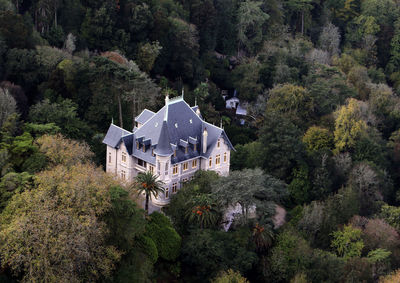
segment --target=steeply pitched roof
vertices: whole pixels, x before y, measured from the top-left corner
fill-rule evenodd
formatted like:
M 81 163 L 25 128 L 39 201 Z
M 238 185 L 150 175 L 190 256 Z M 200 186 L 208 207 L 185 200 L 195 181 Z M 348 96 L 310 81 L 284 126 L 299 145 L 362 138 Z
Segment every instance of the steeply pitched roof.
M 136 122 L 143 124 L 151 118 L 155 113 L 147 109 L 144 109 L 135 119 Z
M 116 148 L 121 140 L 122 136 L 129 134 L 131 133 L 113 124 L 111 124 L 103 141 L 103 143 L 108 145 L 114 148 Z
M 169 156 L 173 154 L 172 148 L 171 147 L 169 135 L 166 121 L 163 121 L 163 123 L 161 129 L 157 146 L 154 152 L 158 155 L 163 156 Z
M 155 154 L 166 156 L 172 155 L 171 160 L 172 164 L 178 163 L 188 159 L 201 156 L 202 157 L 208 158 L 216 144 L 217 140 L 221 137 L 225 139 L 229 147 L 234 150 L 224 130 L 218 127 L 204 121 L 195 112 L 196 107 L 191 107 L 180 97 L 171 99 L 167 103 L 168 106 L 165 106 L 155 113 L 139 128 L 134 130 L 133 134 L 124 130 L 126 132 L 119 137 L 119 141 L 123 135 L 123 140 L 130 154 L 152 164 L 155 164 L 155 158 L 152 154 L 152 148 Z M 207 140 L 207 150 L 204 154 L 202 150 L 203 142 L 203 132 L 206 127 L 208 133 Z M 136 141 L 139 141 L 139 150 L 136 149 Z M 143 143 L 146 143 L 146 149 L 143 153 Z M 115 126 L 111 125 L 109 132 Z M 175 150 L 176 156 L 173 155 Z

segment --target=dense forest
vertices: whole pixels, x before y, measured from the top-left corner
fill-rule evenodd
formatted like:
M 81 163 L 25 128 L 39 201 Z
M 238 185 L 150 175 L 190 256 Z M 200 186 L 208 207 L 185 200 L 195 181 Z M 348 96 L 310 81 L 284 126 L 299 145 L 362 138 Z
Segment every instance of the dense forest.
M 10 0 L 0 0 L 0 282 L 250 282 L 400 282 L 400 2 L 395 0 Z M 223 126 L 236 149 L 232 154 L 230 177 L 221 177 L 213 172 L 200 172 L 172 197 L 169 207 L 149 215 L 142 209 L 135 182 L 118 181 L 104 172 L 105 148 L 102 141 L 111 122 L 129 130 L 133 128 L 134 118 L 145 108 L 156 111 L 164 104 L 164 95 L 177 96 L 182 93 L 189 104 L 197 103 L 205 120 Z M 225 108 L 222 90 L 237 95 L 248 112 L 243 124 L 233 111 Z M 228 229 L 223 229 L 224 216 L 228 208 L 238 204 L 242 209 Z M 276 211 L 286 212 L 285 221 L 276 221 Z

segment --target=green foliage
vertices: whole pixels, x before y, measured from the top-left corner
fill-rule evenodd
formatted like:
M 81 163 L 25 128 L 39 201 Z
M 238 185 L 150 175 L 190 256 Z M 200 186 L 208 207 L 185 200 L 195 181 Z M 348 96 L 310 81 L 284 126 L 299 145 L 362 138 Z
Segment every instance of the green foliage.
M 327 129 L 316 126 L 313 126 L 308 129 L 304 135 L 302 140 L 303 142 L 306 146 L 308 151 L 318 151 L 322 149 L 332 149 L 333 143 L 333 137 L 331 133 Z
M 250 271 L 257 258 L 256 254 L 247 247 L 248 243 L 249 233 L 240 236 L 239 232 L 229 233 L 204 229 L 201 229 L 192 231 L 192 232 L 185 241 L 182 248 L 182 260 L 190 269 L 192 274 L 194 274 L 199 277 L 203 281 L 216 276 L 218 271 L 225 270 L 230 268 L 242 272 Z
M 21 193 L 26 190 L 30 188 L 33 184 L 33 175 L 29 174 L 28 172 L 24 172 L 20 173 L 10 172 L 5 175 L 1 178 L 0 187 L 0 213 L 4 209 L 13 195 L 17 193 Z
M 277 111 L 283 114 L 288 116 L 289 119 L 298 125 L 304 124 L 304 121 L 309 121 L 313 118 L 313 114 L 314 104 L 312 99 L 308 91 L 302 87 L 290 84 L 285 84 L 283 85 L 279 85 L 273 88 L 270 92 L 270 97 L 267 103 L 267 111 Z
M 42 124 L 53 123 L 61 129 L 61 133 L 69 138 L 80 139 L 87 137 L 90 131 L 86 123 L 81 120 L 77 115 L 77 105 L 70 100 L 63 100 L 59 103 L 52 103 L 46 99 L 45 100 L 31 107 L 29 115 L 29 119 L 34 123 Z
M 113 244 L 123 251 L 130 251 L 137 238 L 140 238 L 140 235 L 144 233 L 145 229 L 145 220 L 142 212 L 133 201 L 129 199 L 127 191 L 120 187 L 110 187 L 110 198 L 112 206 L 111 208 L 105 216 L 105 221 L 110 231 L 110 239 Z M 144 246 L 151 244 L 147 238 L 143 237 L 142 241 Z M 153 252 L 152 258 L 156 257 Z
M 232 282 L 239 283 L 248 283 L 249 281 L 245 278 L 238 272 L 235 271 L 231 269 L 228 270 L 223 272 L 222 272 L 215 278 L 210 282 L 215 283 L 234 283 Z
M 296 167 L 293 171 L 293 179 L 289 185 L 288 188 L 290 195 L 293 200 L 295 204 L 302 204 L 306 202 L 310 199 L 311 195 L 311 185 L 309 181 L 309 174 L 308 169 L 306 166 L 302 166 L 296 170 Z
M 277 281 L 288 280 L 294 277 L 296 273 L 300 272 L 305 271 L 309 263 L 312 251 L 307 242 L 293 231 L 287 230 L 279 234 L 277 238 L 277 243 L 272 249 L 268 260 L 273 278 Z
M 354 228 L 350 225 L 345 225 L 342 231 L 337 231 L 332 233 L 333 238 L 331 244 L 332 247 L 335 248 L 339 256 L 341 256 L 346 259 L 354 257 L 360 257 L 364 244 L 361 238 L 362 232 L 360 229 Z
M 146 234 L 153 240 L 156 245 L 158 252 L 159 257 L 165 260 L 170 261 L 175 261 L 180 254 L 181 248 L 181 238 L 178 233 L 174 230 L 170 221 L 166 217 L 159 213 L 155 212 L 150 215 L 150 221 L 146 228 Z
M 304 153 L 304 147 L 300 140 L 301 130 L 285 117 L 274 112 L 267 112 L 265 119 L 264 126 L 261 131 L 260 140 L 264 149 L 262 157 L 263 159 L 263 167 L 266 171 L 268 173 L 278 178 L 287 179 L 294 166 L 303 159 Z
M 395 228 L 399 230 L 400 228 L 400 220 L 399 222 L 400 216 L 400 207 L 390 206 L 386 204 L 387 205 L 383 205 L 381 209 L 380 216 L 381 217 L 388 223 Z

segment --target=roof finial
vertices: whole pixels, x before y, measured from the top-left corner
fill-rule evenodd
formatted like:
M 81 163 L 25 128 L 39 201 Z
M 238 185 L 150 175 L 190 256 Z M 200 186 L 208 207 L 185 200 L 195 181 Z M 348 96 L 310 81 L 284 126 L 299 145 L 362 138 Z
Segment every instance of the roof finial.
M 182 87 L 182 100 L 184 97 L 184 87 Z
M 197 106 L 197 95 L 195 98 L 195 105 L 193 106 Z
M 169 101 L 169 96 L 168 91 L 165 96 L 165 105 L 168 105 Z
M 112 119 L 111 124 L 114 124 L 113 120 L 113 116 Z
M 221 130 L 223 127 L 222 117 L 221 116 L 220 125 Z

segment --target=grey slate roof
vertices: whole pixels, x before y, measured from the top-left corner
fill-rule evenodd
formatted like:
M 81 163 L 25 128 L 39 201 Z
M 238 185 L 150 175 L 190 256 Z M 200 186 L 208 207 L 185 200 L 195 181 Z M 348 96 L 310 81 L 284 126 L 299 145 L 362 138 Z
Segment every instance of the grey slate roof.
M 234 149 L 224 130 L 218 127 L 203 121 L 195 112 L 197 108 L 191 107 L 181 98 L 171 99 L 167 106 L 165 106 L 155 113 L 138 129 L 134 129 L 133 133 L 123 130 L 125 132 L 120 135 L 118 141 L 111 143 L 106 141 L 110 131 L 115 131 L 115 125 L 111 125 L 104 142 L 112 147 L 116 147 L 123 135 L 122 139 L 125 144 L 130 154 L 154 165 L 156 160 L 152 153 L 154 148 L 154 153 L 165 156 L 171 155 L 171 160 L 172 164 L 178 163 L 185 160 L 201 156 L 202 157 L 208 158 L 216 144 L 218 138 L 223 137 L 233 151 Z M 207 142 L 207 151 L 203 155 L 202 146 L 202 133 L 206 127 L 208 133 Z M 139 142 L 139 149 L 136 149 L 136 142 Z M 144 143 L 147 151 L 143 152 Z M 144 110 L 138 117 L 145 113 Z M 163 121 L 166 116 L 167 121 Z M 173 155 L 175 149 L 176 156 Z
M 163 121 L 160 134 L 158 143 L 156 148 L 154 152 L 158 155 L 163 156 L 169 156 L 173 154 L 173 151 L 171 147 L 169 135 L 166 121 Z
M 135 116 L 135 121 L 140 123 L 143 124 L 151 118 L 155 113 L 147 109 L 144 109 L 136 118 Z
M 114 148 L 117 148 L 121 140 L 122 136 L 129 134 L 130 132 L 123 129 L 113 124 L 111 124 L 103 141 L 103 143 L 108 145 Z

